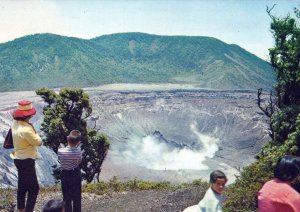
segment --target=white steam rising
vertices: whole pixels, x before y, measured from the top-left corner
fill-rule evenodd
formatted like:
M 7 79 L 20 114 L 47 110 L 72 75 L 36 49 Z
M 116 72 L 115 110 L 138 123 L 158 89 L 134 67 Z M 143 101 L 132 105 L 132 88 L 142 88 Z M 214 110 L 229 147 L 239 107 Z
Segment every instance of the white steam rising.
M 178 170 L 182 169 L 199 170 L 206 170 L 209 168 L 203 162 L 208 158 L 212 158 L 218 149 L 218 139 L 201 133 L 197 129 L 196 123 L 192 123 L 190 127 L 192 133 L 193 133 L 199 138 L 196 142 L 200 143 L 203 148 L 200 150 L 194 150 L 186 148 L 179 149 L 161 140 L 157 137 L 153 135 L 149 135 L 141 138 L 140 136 L 135 135 L 129 138 L 122 150 L 119 149 L 118 153 L 114 152 L 116 154 L 124 160 L 129 163 L 134 163 L 140 166 L 145 167 L 150 169 L 161 170 Z

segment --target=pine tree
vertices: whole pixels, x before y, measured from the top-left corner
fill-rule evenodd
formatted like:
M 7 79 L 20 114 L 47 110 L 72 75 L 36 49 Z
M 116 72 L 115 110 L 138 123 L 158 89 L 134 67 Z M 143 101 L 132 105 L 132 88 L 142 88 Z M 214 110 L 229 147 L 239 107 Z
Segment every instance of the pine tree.
M 101 171 L 101 166 L 106 156 L 109 147 L 109 143 L 107 139 L 103 134 L 99 134 L 93 129 L 88 129 L 86 119 L 92 114 L 92 108 L 90 103 L 88 94 L 84 93 L 83 89 L 67 88 L 61 89 L 58 93 L 47 88 L 40 88 L 35 92 L 42 97 L 47 105 L 43 108 L 44 119 L 40 129 L 45 133 L 45 137 L 43 140 L 44 145 L 48 146 L 57 154 L 59 146 L 67 146 L 67 136 L 71 130 L 78 129 L 81 133 L 82 137 L 81 141 L 82 157 L 81 169 L 83 173 L 83 177 L 89 184 L 94 178 L 97 174 L 97 180 L 99 179 L 99 175 Z M 57 179 L 59 177 L 59 173 L 58 169 L 54 167 L 54 175 Z

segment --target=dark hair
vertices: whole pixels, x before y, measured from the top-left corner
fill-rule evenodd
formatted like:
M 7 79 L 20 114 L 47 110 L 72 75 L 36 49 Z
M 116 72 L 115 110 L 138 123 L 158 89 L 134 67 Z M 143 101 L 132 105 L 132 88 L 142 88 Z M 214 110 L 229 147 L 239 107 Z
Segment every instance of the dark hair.
M 225 179 L 225 181 L 227 181 L 227 177 L 226 176 L 223 172 L 219 170 L 217 170 L 213 171 L 210 175 L 210 183 L 214 183 L 218 180 L 216 179 Z
M 13 116 L 14 120 L 20 121 L 24 121 L 28 118 L 32 116 L 25 116 L 23 117 L 14 117 Z
M 291 181 L 298 177 L 300 174 L 300 158 L 296 156 L 288 155 L 286 156 L 279 160 L 278 161 L 274 169 L 274 176 L 280 180 L 285 181 Z
M 72 144 L 75 144 L 80 141 L 81 137 L 81 134 L 79 130 L 72 130 L 68 136 L 67 137 L 67 141 Z
M 64 207 L 65 203 L 63 200 L 59 199 L 52 199 L 47 202 L 46 203 L 43 207 L 43 212 L 61 212 Z

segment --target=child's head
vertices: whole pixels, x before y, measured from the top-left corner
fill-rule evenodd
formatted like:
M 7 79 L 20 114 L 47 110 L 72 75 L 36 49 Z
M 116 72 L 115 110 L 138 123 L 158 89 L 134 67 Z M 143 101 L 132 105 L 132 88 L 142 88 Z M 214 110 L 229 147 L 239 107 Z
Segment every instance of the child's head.
M 59 199 L 52 199 L 47 202 L 46 203 L 43 207 L 43 212 L 63 212 L 64 210 L 64 206 L 65 204 L 63 200 Z
M 68 144 L 71 146 L 75 146 L 79 143 L 81 139 L 81 135 L 80 131 L 76 130 L 72 130 L 68 136 L 67 137 Z
M 216 192 L 220 194 L 223 193 L 227 179 L 226 175 L 221 171 L 217 170 L 213 171 L 210 175 L 210 178 L 211 188 Z

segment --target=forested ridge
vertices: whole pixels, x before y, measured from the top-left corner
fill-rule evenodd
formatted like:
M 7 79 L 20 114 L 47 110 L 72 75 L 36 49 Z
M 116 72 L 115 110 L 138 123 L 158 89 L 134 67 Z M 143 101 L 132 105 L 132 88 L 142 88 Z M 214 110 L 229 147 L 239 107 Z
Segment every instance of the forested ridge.
M 162 36 L 139 33 L 122 33 L 102 36 L 88 40 L 46 33 L 25 36 L 6 43 L 0 44 L 0 91 L 17 90 L 32 90 L 45 86 L 50 88 L 70 86 L 77 87 L 84 87 L 112 83 L 183 83 L 194 84 L 204 88 L 225 89 L 248 89 L 255 90 L 261 87 L 270 89 L 274 82 L 275 76 L 270 64 L 234 44 L 227 44 L 215 38 L 195 36 Z

